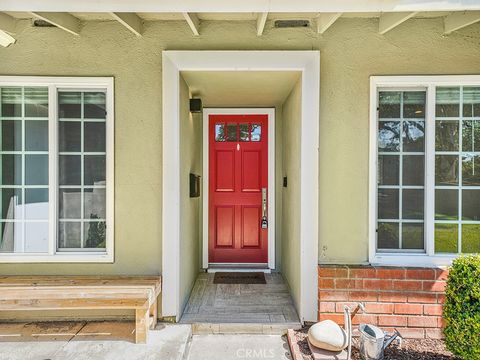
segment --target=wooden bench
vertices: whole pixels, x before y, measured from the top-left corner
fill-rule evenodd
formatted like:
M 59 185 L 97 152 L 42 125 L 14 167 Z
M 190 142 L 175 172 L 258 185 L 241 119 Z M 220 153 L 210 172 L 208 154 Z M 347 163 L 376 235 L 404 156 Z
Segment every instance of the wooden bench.
M 135 343 L 146 343 L 148 330 L 155 327 L 157 319 L 157 298 L 161 291 L 161 278 L 156 276 L 41 276 L 0 276 L 0 311 L 52 310 L 93 309 L 130 309 L 135 310 Z

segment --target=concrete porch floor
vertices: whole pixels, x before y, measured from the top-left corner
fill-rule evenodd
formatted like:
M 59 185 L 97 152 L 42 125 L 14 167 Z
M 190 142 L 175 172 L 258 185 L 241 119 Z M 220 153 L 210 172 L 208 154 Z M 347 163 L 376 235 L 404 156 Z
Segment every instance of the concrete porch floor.
M 198 276 L 190 297 L 180 321 L 184 324 L 220 324 L 229 324 L 231 329 L 233 324 L 251 324 L 252 332 L 258 332 L 269 333 L 255 328 L 255 324 L 272 325 L 282 325 L 288 327 L 300 327 L 300 322 L 293 301 L 288 288 L 281 274 L 277 273 L 265 274 L 266 284 L 213 284 L 214 273 L 203 273 Z M 212 325 L 210 329 L 213 333 L 222 331 L 215 331 L 216 327 Z M 194 325 L 194 334 L 196 328 Z

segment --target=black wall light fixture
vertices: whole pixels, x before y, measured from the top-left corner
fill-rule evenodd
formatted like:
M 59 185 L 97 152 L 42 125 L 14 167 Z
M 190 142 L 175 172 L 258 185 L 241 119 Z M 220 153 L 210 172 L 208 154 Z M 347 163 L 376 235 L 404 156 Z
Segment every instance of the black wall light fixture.
M 202 100 L 199 98 L 192 98 L 194 99 L 190 99 L 190 112 L 193 113 L 201 113 L 203 109 Z

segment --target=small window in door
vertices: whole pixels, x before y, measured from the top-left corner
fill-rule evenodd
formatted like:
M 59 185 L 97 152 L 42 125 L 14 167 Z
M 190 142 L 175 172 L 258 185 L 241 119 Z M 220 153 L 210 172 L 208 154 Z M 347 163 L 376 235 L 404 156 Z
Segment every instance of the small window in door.
M 261 140 L 261 125 L 259 124 L 252 124 L 251 127 L 251 141 L 256 142 L 262 141 Z
M 225 138 L 225 124 L 215 124 L 215 141 L 220 142 L 226 141 Z
M 249 124 L 239 124 L 240 136 L 240 141 L 245 142 L 246 142 L 250 141 L 249 130 Z
M 232 142 L 237 141 L 237 124 L 227 124 L 227 132 L 226 141 L 230 141 Z

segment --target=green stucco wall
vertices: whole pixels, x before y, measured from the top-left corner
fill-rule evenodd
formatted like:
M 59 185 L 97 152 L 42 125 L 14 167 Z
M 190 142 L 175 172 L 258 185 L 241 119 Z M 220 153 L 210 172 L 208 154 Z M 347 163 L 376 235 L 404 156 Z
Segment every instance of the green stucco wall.
M 367 261 L 368 163 L 368 133 L 369 75 L 419 74 L 480 74 L 480 24 L 473 25 L 447 36 L 442 36 L 443 24 L 441 19 L 411 19 L 385 35 L 378 35 L 378 20 L 341 18 L 322 36 L 309 29 L 274 29 L 269 21 L 262 37 L 256 37 L 255 22 L 202 22 L 200 37 L 193 37 L 185 22 L 146 22 L 144 37 L 137 38 L 116 22 L 93 22 L 85 24 L 79 38 L 55 28 L 31 28 L 28 21 L 19 26 L 16 44 L 8 48 L 0 48 L 0 75 L 114 76 L 116 121 L 115 136 L 115 264 L 0 264 L 0 274 L 161 274 L 161 191 L 162 137 L 161 114 L 162 109 L 161 50 L 321 50 L 320 169 L 320 244 L 319 262 L 360 263 Z

